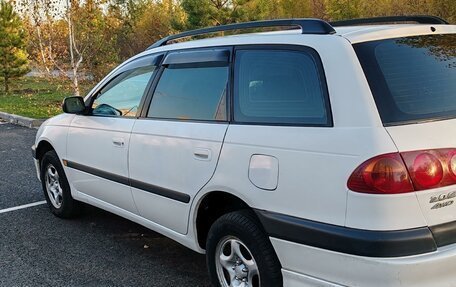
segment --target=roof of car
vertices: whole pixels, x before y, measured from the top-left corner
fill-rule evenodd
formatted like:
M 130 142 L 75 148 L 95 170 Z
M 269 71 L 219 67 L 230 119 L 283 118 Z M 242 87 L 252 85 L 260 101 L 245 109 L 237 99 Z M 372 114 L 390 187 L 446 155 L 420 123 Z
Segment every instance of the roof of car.
M 229 45 L 234 42 L 239 42 L 248 37 L 250 41 L 256 37 L 263 37 L 272 36 L 276 38 L 280 35 L 288 37 L 344 37 L 353 44 L 363 42 L 384 39 L 418 35 L 456 33 L 456 25 L 428 24 L 390 24 L 386 25 L 381 25 L 343 26 L 338 27 L 334 27 L 336 33 L 332 34 L 317 35 L 313 34 L 306 34 L 297 29 L 268 32 L 247 33 L 201 39 L 182 41 L 172 44 L 172 43 L 145 51 L 142 55 L 157 51 L 172 50 L 178 48 L 194 48 L 201 47 Z
M 336 27 L 336 34 L 347 38 L 350 42 L 355 43 L 382 39 L 416 35 L 433 34 L 456 33 L 456 25 L 439 25 L 417 24 L 392 24 L 388 25 L 376 25 L 354 26 L 348 26 Z

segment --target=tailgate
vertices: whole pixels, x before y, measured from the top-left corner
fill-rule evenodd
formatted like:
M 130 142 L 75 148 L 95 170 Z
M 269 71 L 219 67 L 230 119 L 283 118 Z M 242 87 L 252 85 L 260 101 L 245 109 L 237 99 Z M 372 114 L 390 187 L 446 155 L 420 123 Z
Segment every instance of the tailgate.
M 430 122 L 421 124 L 408 125 L 389 127 L 386 128 L 397 147 L 400 152 L 419 150 L 437 149 L 444 148 L 456 148 L 456 120 L 445 120 L 443 121 Z M 415 192 L 418 199 L 424 216 L 429 226 L 436 225 L 456 220 L 456 184 L 444 187 L 419 191 Z
M 454 181 L 454 174 L 450 173 L 450 168 L 454 163 L 452 150 L 428 151 L 432 149 L 456 149 L 456 34 L 447 32 L 455 31 L 453 26 L 448 26 L 448 29 L 438 29 L 442 34 L 435 33 L 371 41 L 355 44 L 354 47 L 364 71 L 373 95 L 380 116 L 384 125 L 401 153 L 416 151 L 416 153 L 410 153 L 402 154 L 403 159 L 410 165 L 417 165 L 417 172 L 423 184 L 414 182 L 417 197 L 424 216 L 430 226 L 444 223 L 456 220 L 456 185 L 451 185 Z

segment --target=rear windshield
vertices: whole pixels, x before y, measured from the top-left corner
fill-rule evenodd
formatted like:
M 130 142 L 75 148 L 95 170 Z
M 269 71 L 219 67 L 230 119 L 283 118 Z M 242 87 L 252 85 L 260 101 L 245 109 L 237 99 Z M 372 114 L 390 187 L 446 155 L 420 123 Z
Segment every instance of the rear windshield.
M 394 125 L 412 123 L 456 117 L 456 34 L 439 34 L 389 39 L 355 44 L 354 47 L 367 78 L 384 125 Z

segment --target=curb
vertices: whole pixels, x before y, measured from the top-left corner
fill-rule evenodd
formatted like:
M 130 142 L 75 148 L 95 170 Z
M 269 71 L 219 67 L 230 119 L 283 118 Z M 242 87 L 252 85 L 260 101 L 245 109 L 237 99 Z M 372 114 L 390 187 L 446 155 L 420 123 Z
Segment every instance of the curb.
M 0 112 L 0 119 L 2 119 L 12 124 L 14 124 L 30 128 L 37 128 L 46 120 L 44 119 L 34 119 L 17 115 L 3 112 Z

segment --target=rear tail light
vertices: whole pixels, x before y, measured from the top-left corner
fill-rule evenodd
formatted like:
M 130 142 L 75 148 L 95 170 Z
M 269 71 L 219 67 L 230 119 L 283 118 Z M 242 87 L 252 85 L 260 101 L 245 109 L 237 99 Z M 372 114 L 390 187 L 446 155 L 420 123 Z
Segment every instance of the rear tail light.
M 384 194 L 392 194 L 405 193 L 456 184 L 456 149 L 437 149 L 433 150 L 415 151 L 408 152 L 385 154 L 370 159 L 363 163 L 353 172 L 348 181 L 348 188 L 353 191 L 365 193 Z
M 405 165 L 399 153 L 392 153 L 375 157 L 361 164 L 352 174 L 348 182 L 348 188 L 351 190 L 365 193 L 388 194 L 392 194 L 410 192 L 414 190 Z
M 454 151 L 451 153 L 451 157 L 449 163 L 449 169 L 451 177 L 455 180 L 456 180 L 456 151 Z
M 400 153 L 402 156 L 410 174 L 415 190 L 424 190 L 432 188 L 436 188 L 456 184 L 456 177 L 451 166 L 453 161 L 454 166 L 456 159 L 452 159 L 456 153 L 456 149 L 436 149 L 434 150 L 416 151 Z

